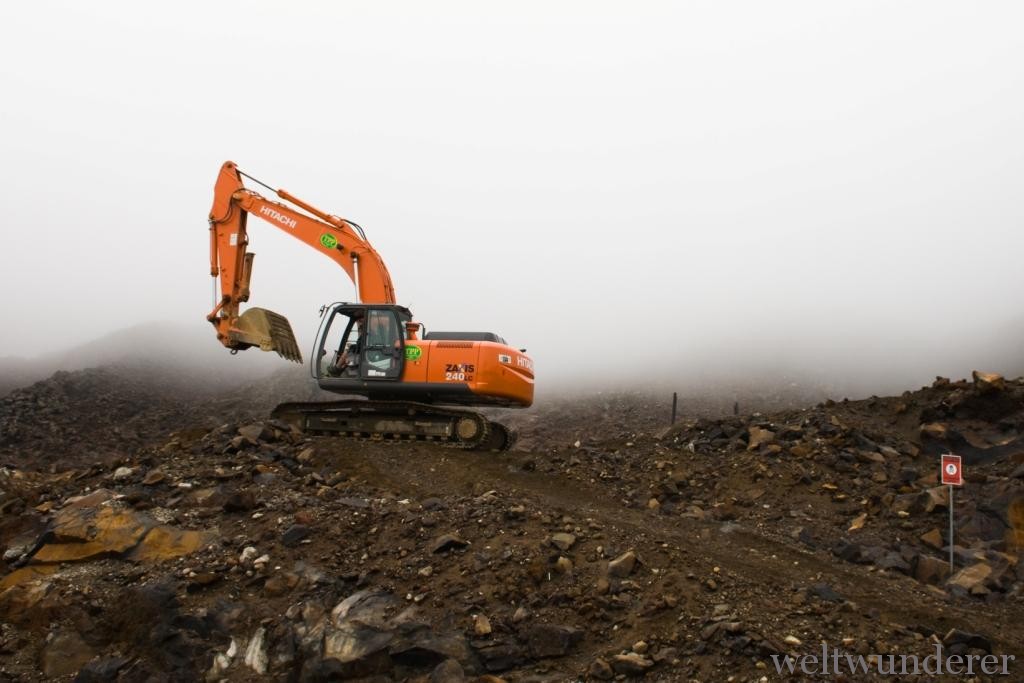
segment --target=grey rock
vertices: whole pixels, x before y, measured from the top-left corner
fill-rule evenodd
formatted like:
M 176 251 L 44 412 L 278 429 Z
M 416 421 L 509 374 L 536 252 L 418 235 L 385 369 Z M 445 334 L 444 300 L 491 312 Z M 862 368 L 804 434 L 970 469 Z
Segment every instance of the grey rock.
M 943 637 L 943 644 L 948 647 L 952 647 L 956 645 L 964 645 L 970 649 L 976 649 L 991 653 L 992 651 L 992 644 L 989 638 L 983 635 L 964 631 L 957 629 L 952 629 Z
M 499 672 L 514 668 L 524 660 L 524 652 L 520 647 L 512 643 L 501 641 L 493 641 L 484 646 L 474 645 L 474 649 L 485 669 L 490 672 Z
M 262 423 L 254 423 L 254 424 L 243 426 L 238 429 L 238 434 L 254 442 L 269 440 L 272 436 L 272 432 Z
M 437 538 L 431 543 L 430 550 L 433 553 L 439 553 L 454 549 L 460 549 L 469 545 L 468 542 L 453 534 L 446 534 Z
M 430 676 L 430 683 L 460 683 L 465 680 L 465 673 L 460 663 L 453 659 L 447 659 L 435 667 Z
M 566 626 L 546 624 L 538 624 L 527 628 L 525 638 L 530 655 L 535 658 L 558 657 L 566 655 L 583 637 L 583 632 L 578 629 Z
M 892 552 L 887 554 L 876 562 L 876 566 L 882 569 L 899 571 L 900 573 L 907 574 L 911 574 L 911 568 L 908 562 L 897 553 Z
M 816 583 L 811 586 L 810 591 L 815 596 L 824 601 L 835 602 L 843 602 L 844 598 L 830 586 L 825 583 Z
M 222 505 L 225 512 L 246 512 L 250 511 L 256 507 L 257 503 L 255 496 L 251 491 L 239 491 L 229 495 Z
M 576 536 L 569 533 L 554 533 L 551 538 L 551 542 L 554 546 L 563 551 L 569 550 L 576 542 Z
M 612 658 L 611 666 L 616 673 L 632 677 L 644 676 L 648 670 L 654 666 L 654 662 L 636 653 L 630 653 L 617 655 Z
M 287 547 L 292 547 L 297 546 L 300 542 L 308 537 L 310 533 L 309 527 L 301 524 L 294 524 L 284 531 L 282 538 L 282 544 Z

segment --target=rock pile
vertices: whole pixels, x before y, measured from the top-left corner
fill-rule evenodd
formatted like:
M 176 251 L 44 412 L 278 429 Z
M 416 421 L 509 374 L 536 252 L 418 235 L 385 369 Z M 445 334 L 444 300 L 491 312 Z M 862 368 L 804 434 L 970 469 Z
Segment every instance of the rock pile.
M 1024 477 L 1015 443 L 1024 426 L 1024 384 L 981 375 L 973 382 L 947 382 L 899 397 L 821 404 L 809 409 L 687 420 L 666 431 L 650 419 L 603 424 L 587 434 L 592 405 L 575 415 L 563 404 L 555 411 L 570 431 L 534 429 L 526 445 L 498 457 L 430 446 L 310 437 L 274 420 L 256 419 L 238 395 L 221 395 L 155 409 L 166 413 L 165 431 L 114 443 L 107 458 L 94 457 L 104 429 L 136 414 L 117 400 L 91 402 L 71 388 L 100 380 L 85 372 L 0 403 L 0 423 L 20 425 L 0 472 L 0 665 L 3 674 L 23 680 L 193 680 L 537 681 L 634 679 L 759 681 L 774 678 L 771 656 L 819 652 L 822 641 L 851 653 L 932 654 L 936 643 L 956 652 L 1005 652 L 1022 657 L 1020 539 Z M 961 442 L 969 444 L 968 485 L 957 494 L 956 572 L 947 572 L 946 491 L 937 484 L 937 453 Z M 49 431 L 26 405 L 59 387 L 81 419 L 79 431 Z M 69 457 L 32 463 L 65 443 Z

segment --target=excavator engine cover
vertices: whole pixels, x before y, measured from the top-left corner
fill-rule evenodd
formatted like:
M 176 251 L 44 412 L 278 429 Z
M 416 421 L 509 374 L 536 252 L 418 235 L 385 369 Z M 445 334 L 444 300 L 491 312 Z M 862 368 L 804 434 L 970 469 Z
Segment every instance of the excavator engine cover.
M 302 364 L 302 356 L 289 321 L 284 316 L 263 308 L 250 308 L 239 316 L 231 331 L 232 340 L 248 346 L 256 346 L 265 351 L 274 351 L 287 360 Z

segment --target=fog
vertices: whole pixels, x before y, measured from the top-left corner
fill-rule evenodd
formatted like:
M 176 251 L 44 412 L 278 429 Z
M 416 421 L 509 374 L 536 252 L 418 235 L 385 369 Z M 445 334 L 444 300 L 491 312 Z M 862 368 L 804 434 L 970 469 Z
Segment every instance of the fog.
M 399 297 L 429 329 L 494 330 L 535 357 L 539 386 L 688 386 L 761 377 L 820 384 L 863 395 L 914 387 L 938 374 L 965 376 L 974 368 L 1020 375 L 1022 334 L 1024 121 L 1024 7 L 1016 3 L 398 3 L 177 2 L 160 11 L 146 2 L 36 2 L 6 6 L 0 54 L 0 185 L 5 207 L 0 229 L 0 356 L 30 357 L 65 351 L 120 329 L 154 320 L 201 328 L 212 305 L 206 221 L 218 166 L 229 158 L 253 176 L 362 225 L 390 269 Z M 252 220 L 248 232 L 256 258 L 250 303 L 286 314 L 308 350 L 322 304 L 356 296 L 343 271 L 268 223 Z

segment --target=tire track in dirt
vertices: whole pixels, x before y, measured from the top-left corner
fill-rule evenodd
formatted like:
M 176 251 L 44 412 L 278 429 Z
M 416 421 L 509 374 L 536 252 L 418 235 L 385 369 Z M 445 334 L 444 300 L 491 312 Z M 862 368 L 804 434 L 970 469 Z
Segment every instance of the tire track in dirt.
M 545 459 L 543 454 L 516 451 L 500 455 L 458 451 L 421 444 L 368 443 L 356 448 L 320 443 L 336 455 L 338 464 L 378 486 L 421 496 L 481 493 L 489 489 L 504 493 L 521 503 L 532 503 L 536 508 L 564 512 L 600 523 L 609 532 L 635 539 L 635 548 L 642 558 L 658 554 L 664 563 L 700 576 L 711 575 L 714 567 L 733 576 L 767 611 L 795 586 L 828 583 L 864 612 L 876 609 L 882 620 L 909 627 L 924 626 L 942 635 L 952 627 L 984 634 L 1003 652 L 1024 657 L 1024 635 L 1017 624 L 1016 609 L 1009 603 L 986 605 L 984 612 L 954 605 L 907 576 L 870 572 L 865 566 L 849 564 L 833 557 L 828 550 L 813 551 L 735 522 L 712 522 L 677 516 L 668 516 L 622 506 L 615 492 L 598 480 L 590 483 L 556 473 L 526 470 L 524 464 Z

